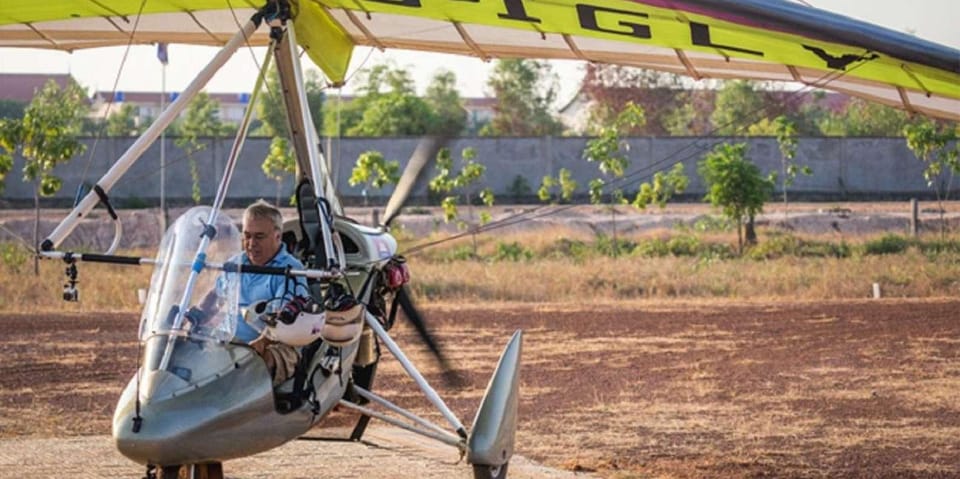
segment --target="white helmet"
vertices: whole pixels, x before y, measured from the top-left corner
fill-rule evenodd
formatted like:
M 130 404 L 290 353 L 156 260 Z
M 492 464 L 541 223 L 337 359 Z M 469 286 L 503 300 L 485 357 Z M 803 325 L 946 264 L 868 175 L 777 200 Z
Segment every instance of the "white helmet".
M 269 339 L 295 347 L 299 347 L 307 345 L 320 338 L 324 328 L 325 318 L 325 314 L 322 309 L 320 312 L 314 313 L 306 311 L 301 311 L 290 324 L 282 321 L 277 321 L 272 324 L 268 324 L 264 332 Z

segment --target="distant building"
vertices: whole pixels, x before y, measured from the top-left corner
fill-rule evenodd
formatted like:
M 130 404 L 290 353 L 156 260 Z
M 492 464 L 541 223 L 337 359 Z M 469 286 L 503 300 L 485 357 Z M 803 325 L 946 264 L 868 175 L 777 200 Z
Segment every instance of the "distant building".
M 0 73 L 0 99 L 16 101 L 27 105 L 32 99 L 43 87 L 50 80 L 55 81 L 61 88 L 65 88 L 71 81 L 75 81 L 70 74 L 46 74 L 24 73 Z
M 158 92 L 118 91 L 114 93 L 109 91 L 98 91 L 93 94 L 91 117 L 102 118 L 119 111 L 125 105 L 133 105 L 136 109 L 137 125 L 152 121 L 158 117 L 161 111 L 161 99 L 166 107 L 178 97 L 179 92 L 169 92 L 164 95 Z M 210 98 L 219 104 L 219 117 L 222 122 L 229 123 L 240 123 L 250 99 L 249 93 L 209 93 Z

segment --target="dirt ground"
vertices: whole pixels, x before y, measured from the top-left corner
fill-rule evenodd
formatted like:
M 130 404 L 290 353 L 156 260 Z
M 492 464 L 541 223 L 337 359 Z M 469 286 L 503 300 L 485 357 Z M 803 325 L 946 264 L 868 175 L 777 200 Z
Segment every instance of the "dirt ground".
M 394 329 L 395 337 L 457 414 L 469 426 L 500 350 L 514 329 L 525 330 L 517 453 L 547 466 L 611 478 L 670 477 L 682 478 L 811 477 L 960 477 L 960 300 L 882 300 L 820 303 L 731 303 L 585 305 L 581 310 L 531 305 L 426 309 L 427 318 L 466 381 L 462 389 L 447 386 L 404 322 Z M 79 440 L 108 434 L 116 396 L 136 367 L 136 314 L 42 315 L 0 313 L 0 446 L 4 451 L 39 449 L 70 455 Z M 374 389 L 397 403 L 438 418 L 392 358 L 385 358 Z M 227 475 L 243 466 L 245 477 L 263 477 L 260 463 L 227 462 Z M 376 471 L 362 477 L 418 477 L 414 469 L 400 469 L 403 473 Z M 335 477 L 358 477 L 324 462 L 324 471 Z M 340 412 L 333 422 L 347 423 L 353 419 Z M 522 477 L 553 477 L 545 472 Z

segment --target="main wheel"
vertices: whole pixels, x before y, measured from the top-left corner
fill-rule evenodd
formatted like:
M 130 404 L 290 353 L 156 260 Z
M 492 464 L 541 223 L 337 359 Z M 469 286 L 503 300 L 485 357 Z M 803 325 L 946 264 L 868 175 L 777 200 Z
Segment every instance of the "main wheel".
M 474 477 L 476 479 L 506 479 L 507 475 L 508 463 L 499 466 L 481 465 L 473 465 Z

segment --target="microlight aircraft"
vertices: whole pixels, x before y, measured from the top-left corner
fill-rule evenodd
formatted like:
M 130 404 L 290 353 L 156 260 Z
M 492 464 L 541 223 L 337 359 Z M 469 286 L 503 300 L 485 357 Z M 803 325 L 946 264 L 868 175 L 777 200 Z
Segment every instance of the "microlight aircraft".
M 65 298 L 75 298 L 76 262 L 85 261 L 155 266 L 141 319 L 139 369 L 122 393 L 114 416 L 113 435 L 120 453 L 147 467 L 147 476 L 175 477 L 184 467 L 196 476 L 222 477 L 222 462 L 274 448 L 305 433 L 338 406 L 361 414 L 350 438 L 360 440 L 370 418 L 378 418 L 449 445 L 463 453 L 477 478 L 504 478 L 515 447 L 522 335 L 518 330 L 507 343 L 470 428 L 462 424 L 388 334 L 396 308 L 403 309 L 428 344 L 434 344 L 406 290 L 407 270 L 388 230 L 427 161 L 443 142 L 426 138 L 409 163 L 385 211 L 383 224 L 368 228 L 344 217 L 307 110 L 299 57 L 303 51 L 335 85 L 343 83 L 353 49 L 357 45 L 454 53 L 486 59 L 512 57 L 580 60 L 642 67 L 703 78 L 742 78 L 790 82 L 847 93 L 936 118 L 960 120 L 960 51 L 828 12 L 781 0 L 270 0 L 265 2 L 216 0 L 63 0 L 55 2 L 4 2 L 0 9 L 0 46 L 69 50 L 141 43 L 186 43 L 222 46 L 220 51 L 41 244 L 39 255 L 68 263 Z M 285 227 L 294 236 L 293 249 L 306 264 L 303 270 L 242 266 L 229 261 L 240 250 L 238 230 L 221 210 L 250 121 L 250 110 L 241 124 L 212 205 L 188 211 L 166 231 L 155 259 L 115 256 L 121 226 L 109 250 L 103 254 L 74 253 L 57 250 L 83 217 L 101 202 L 110 209 L 109 190 L 237 49 L 246 45 L 269 46 L 249 102 L 255 105 L 268 63 L 276 62 L 298 167 L 298 219 Z M 336 310 L 301 311 L 284 320 L 267 306 L 241 311 L 236 300 L 236 276 L 262 274 L 308 279 L 313 303 L 322 306 L 335 290 L 348 290 L 359 304 L 356 318 Z M 399 407 L 371 391 L 382 348 L 391 352 L 449 424 L 448 430 Z M 275 387 L 262 360 L 249 346 L 233 340 L 239 322 L 258 316 L 268 324 L 266 332 L 301 349 L 296 375 Z M 217 291 L 218 310 L 203 320 L 192 312 L 211 290 Z M 300 321 L 314 321 L 306 336 L 284 336 Z

